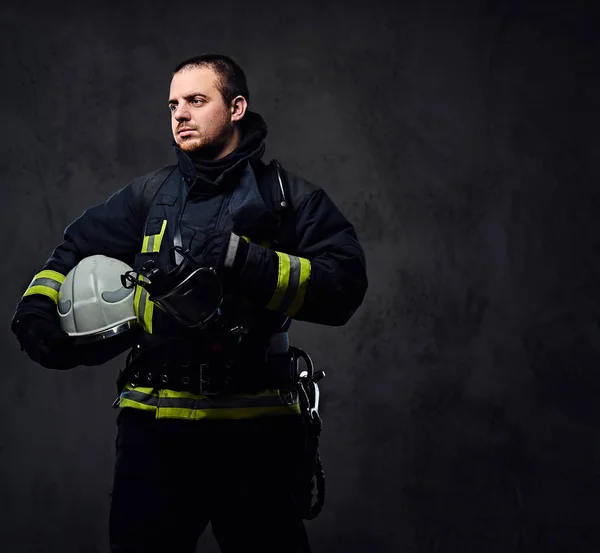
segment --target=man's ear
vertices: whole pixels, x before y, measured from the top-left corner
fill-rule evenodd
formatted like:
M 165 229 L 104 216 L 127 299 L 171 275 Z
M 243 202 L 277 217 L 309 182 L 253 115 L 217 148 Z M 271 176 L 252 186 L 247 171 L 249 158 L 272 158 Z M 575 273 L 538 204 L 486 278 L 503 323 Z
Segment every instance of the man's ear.
M 232 122 L 236 122 L 241 120 L 244 116 L 247 110 L 248 105 L 247 100 L 242 96 L 240 95 L 232 100 L 231 107 L 231 118 Z

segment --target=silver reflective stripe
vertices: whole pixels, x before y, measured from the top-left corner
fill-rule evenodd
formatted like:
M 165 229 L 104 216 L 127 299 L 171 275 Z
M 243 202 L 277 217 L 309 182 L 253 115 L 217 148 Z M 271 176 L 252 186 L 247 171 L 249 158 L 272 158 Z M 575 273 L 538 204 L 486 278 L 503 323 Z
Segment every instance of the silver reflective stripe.
M 38 286 L 45 286 L 53 289 L 59 292 L 60 286 L 61 288 L 61 283 L 55 280 L 48 278 L 39 278 L 32 281 L 29 287 Z
M 229 242 L 226 256 L 224 264 L 225 264 L 225 267 L 229 268 L 233 267 L 239 244 L 240 237 L 232 232 L 230 238 Z
M 149 237 L 148 235 L 148 240 L 147 245 L 146 252 L 154 252 L 154 246 L 155 236 L 158 236 L 156 235 L 150 235 Z
M 147 304 L 148 296 L 148 292 L 143 288 L 141 288 L 140 295 L 140 299 L 138 309 L 138 320 L 141 321 L 145 321 L 145 313 Z
M 159 397 L 151 395 L 134 390 L 124 390 L 121 394 L 120 399 L 125 399 L 148 405 L 158 406 Z
M 296 297 L 298 290 L 300 278 L 300 261 L 298 257 L 289 254 L 290 264 L 290 272 L 288 285 L 284 297 L 278 310 L 285 313 L 290 308 Z
M 202 398 L 197 399 L 189 398 L 167 398 L 161 397 L 160 402 L 160 408 L 179 408 L 195 410 L 233 408 L 274 407 L 286 406 L 290 404 L 285 402 L 278 396 L 262 396 L 251 398 L 231 398 L 229 397 L 218 400 L 213 398 L 209 400 Z M 133 399 L 128 397 L 127 399 Z
M 278 354 L 287 352 L 289 349 L 289 337 L 288 332 L 280 332 L 272 335 L 268 345 L 267 350 L 269 354 Z

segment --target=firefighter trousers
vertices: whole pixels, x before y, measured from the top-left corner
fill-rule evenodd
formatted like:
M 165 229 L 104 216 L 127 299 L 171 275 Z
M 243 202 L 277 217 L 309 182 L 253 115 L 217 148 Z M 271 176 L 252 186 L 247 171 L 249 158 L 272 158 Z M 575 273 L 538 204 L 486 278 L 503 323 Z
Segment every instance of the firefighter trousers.
M 247 553 L 253 551 L 287 553 L 310 553 L 308 539 L 295 492 L 305 441 L 305 427 L 301 416 L 282 416 L 240 420 L 198 420 L 156 419 L 153 413 L 130 408 L 122 408 L 117 418 L 116 458 L 109 520 L 111 553 L 194 553 L 200 536 L 211 522 L 212 531 L 222 553 Z

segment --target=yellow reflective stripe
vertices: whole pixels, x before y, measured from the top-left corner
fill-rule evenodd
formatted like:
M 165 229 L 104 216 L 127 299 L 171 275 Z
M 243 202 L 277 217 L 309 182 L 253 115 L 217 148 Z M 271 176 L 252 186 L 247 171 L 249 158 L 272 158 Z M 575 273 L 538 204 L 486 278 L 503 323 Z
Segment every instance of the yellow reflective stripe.
M 307 288 L 311 273 L 311 265 L 309 260 L 301 257 L 293 256 L 279 252 L 275 252 L 278 257 L 278 278 L 276 288 L 267 306 L 270 310 L 280 310 L 287 316 L 294 316 L 301 308 L 304 302 Z
M 125 398 L 121 398 L 119 401 L 119 407 L 124 408 L 134 408 L 146 411 L 156 411 L 157 407 L 154 405 L 148 405 L 135 401 Z
M 33 281 L 42 278 L 46 278 L 54 280 L 61 284 L 63 283 L 66 277 L 62 274 L 58 272 L 51 270 L 43 270 L 36 274 L 32 280 Z
M 167 222 L 166 218 L 163 222 L 160 233 L 158 235 L 155 239 L 153 252 L 159 252 L 160 250 L 161 244 L 166 230 Z
M 159 398 L 154 388 L 148 387 L 139 387 L 134 388 L 129 382 L 124 387 L 119 399 L 119 405 L 122 407 L 137 407 L 146 410 L 156 410 L 158 404 Z
M 177 391 L 166 389 L 158 389 L 159 401 L 157 418 L 176 418 L 196 420 L 203 419 L 243 419 L 268 416 L 300 414 L 300 409 L 297 393 L 293 398 L 294 403 L 290 405 L 283 399 L 278 389 L 268 389 L 254 394 L 228 394 L 221 396 L 205 396 L 183 391 Z
M 23 297 L 35 294 L 39 294 L 44 295 L 48 297 L 54 301 L 54 303 L 58 303 L 58 298 L 59 292 L 51 287 L 40 285 L 35 285 L 28 288 L 23 295 Z
M 138 285 L 135 290 L 134 295 L 134 310 L 137 319 L 142 328 L 149 333 L 152 333 L 152 321 L 154 305 L 155 305 L 149 298 L 149 294 L 143 287 Z M 144 279 L 143 275 L 138 275 L 138 280 Z
M 271 299 L 267 305 L 267 308 L 273 310 L 277 310 L 280 306 L 283 299 L 286 293 L 288 285 L 290 273 L 290 259 L 288 255 L 280 252 L 275 252 L 278 257 L 278 279 L 276 288 Z
M 147 333 L 152 333 L 152 324 L 153 312 L 155 304 L 149 298 L 148 292 L 140 286 L 137 286 L 135 291 L 134 300 L 134 308 L 138 322 Z M 167 220 L 164 218 L 160 232 L 154 235 L 145 235 L 142 244 L 141 253 L 159 253 L 167 226 Z M 139 280 L 143 279 L 147 281 L 142 275 L 138 275 Z
M 159 252 L 166 229 L 167 223 L 167 219 L 163 220 L 161 229 L 159 233 L 154 235 L 145 235 L 143 239 L 141 253 L 155 253 Z
M 295 396 L 295 404 L 287 405 L 280 397 L 279 390 L 273 389 L 254 394 L 231 394 L 218 397 L 211 397 L 165 389 L 157 389 L 145 387 L 134 387 L 127 383 L 120 397 L 119 407 L 129 407 L 156 412 L 156 418 L 175 418 L 196 420 L 203 419 L 240 419 L 269 416 L 300 414 L 300 406 Z M 253 400 L 263 403 L 254 407 L 248 404 Z M 268 398 L 272 399 L 273 405 L 264 405 Z M 196 408 L 188 406 L 194 402 L 203 408 Z M 236 401 L 240 403 L 240 407 L 234 407 Z M 171 405 L 164 407 L 162 404 L 167 402 Z M 181 405 L 177 405 L 178 400 L 182 401 Z
M 131 407 L 147 411 L 156 411 L 158 403 L 158 395 L 153 388 L 145 387 L 133 388 L 129 382 L 124 387 L 119 399 L 119 406 L 123 408 L 126 407 Z
M 152 323 L 154 304 L 149 298 L 147 291 L 143 290 L 143 296 L 142 301 L 145 302 L 144 319 L 144 328 L 148 333 L 152 333 Z
M 251 408 L 219 408 L 203 409 L 167 408 L 159 407 L 156 418 L 164 419 L 169 418 L 186 419 L 190 420 L 211 419 L 244 419 L 269 416 L 278 416 L 285 415 L 300 414 L 300 408 L 298 404 L 290 406 L 265 407 Z
M 252 242 L 251 241 L 249 237 L 247 236 L 241 235 L 243 236 L 239 236 L 243 239 L 248 243 Z
M 123 387 L 123 392 L 134 391 L 142 393 L 147 395 L 151 395 L 158 398 L 158 394 L 155 388 L 149 387 L 138 386 L 134 386 L 130 383 L 128 383 Z
M 54 303 L 57 303 L 58 299 L 59 290 L 65 279 L 65 275 L 53 270 L 43 270 L 35 274 L 26 291 L 24 292 L 23 297 L 38 294 L 49 297 Z
M 290 308 L 285 313 L 286 316 L 293 317 L 301 308 L 304 302 L 307 288 L 311 273 L 311 264 L 309 260 L 304 258 L 298 258 L 300 262 L 300 275 L 297 292 L 294 300 Z

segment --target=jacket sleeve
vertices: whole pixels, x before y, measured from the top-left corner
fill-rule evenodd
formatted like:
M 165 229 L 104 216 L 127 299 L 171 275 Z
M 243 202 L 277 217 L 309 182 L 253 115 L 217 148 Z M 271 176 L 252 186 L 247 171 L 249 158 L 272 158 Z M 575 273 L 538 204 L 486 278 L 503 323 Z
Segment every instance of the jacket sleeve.
M 322 189 L 315 189 L 301 204 L 295 214 L 296 247 L 293 255 L 269 249 L 254 243 L 247 244 L 247 253 L 238 284 L 242 290 L 269 309 L 279 312 L 293 319 L 340 327 L 347 322 L 362 303 L 368 286 L 365 255 L 352 225 Z
M 119 259 L 131 264 L 133 256 L 139 247 L 143 230 L 144 220 L 140 211 L 140 193 L 145 183 L 144 177 L 134 180 L 111 196 L 108 200 L 87 210 L 65 229 L 63 240 L 54 250 L 51 256 L 35 275 L 16 308 L 11 327 L 26 314 L 34 314 L 52 320 L 58 320 L 56 307 L 59 289 L 68 272 L 78 264 L 81 259 L 91 255 L 101 254 Z

